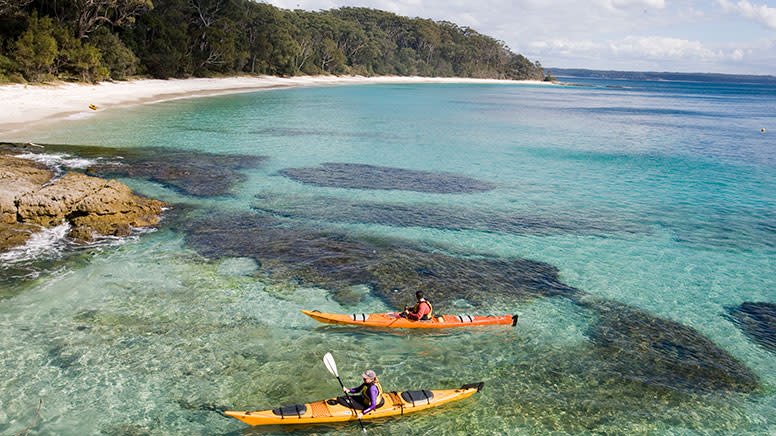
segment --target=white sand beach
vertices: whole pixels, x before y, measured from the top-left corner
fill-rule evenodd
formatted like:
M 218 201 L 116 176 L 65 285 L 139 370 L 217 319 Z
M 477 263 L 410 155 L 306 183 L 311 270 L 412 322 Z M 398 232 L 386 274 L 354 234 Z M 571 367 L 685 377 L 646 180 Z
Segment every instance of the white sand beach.
M 350 76 L 304 76 L 287 78 L 271 76 L 246 77 L 171 79 L 167 80 L 143 79 L 118 82 L 103 82 L 96 84 L 64 83 L 31 85 L 17 84 L 0 86 L 0 100 L 2 107 L 0 114 L 0 137 L 7 137 L 10 133 L 28 128 L 36 123 L 64 118 L 75 114 L 92 112 L 91 104 L 99 111 L 114 107 L 163 101 L 173 99 L 252 91 L 282 87 L 316 86 L 379 83 L 462 83 L 546 85 L 548 82 L 461 78 L 442 78 L 386 76 L 376 77 Z

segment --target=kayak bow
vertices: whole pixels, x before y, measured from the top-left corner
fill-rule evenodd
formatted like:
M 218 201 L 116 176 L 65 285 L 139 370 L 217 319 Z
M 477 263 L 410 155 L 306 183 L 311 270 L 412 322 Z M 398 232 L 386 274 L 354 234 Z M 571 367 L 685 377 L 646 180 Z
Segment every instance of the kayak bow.
M 303 404 L 282 407 L 270 410 L 254 411 L 224 411 L 225 415 L 233 417 L 250 425 L 291 424 L 309 424 L 354 421 L 358 418 L 349 406 L 344 405 L 336 397 L 325 400 Z M 382 396 L 383 404 L 369 414 L 360 416 L 362 420 L 368 420 L 382 418 L 424 410 L 466 398 L 481 390 L 485 382 L 480 382 L 464 385 L 457 389 L 435 390 L 421 390 L 384 393 Z
M 493 325 L 517 325 L 518 315 L 488 316 L 453 315 L 434 316 L 431 320 L 423 321 L 418 321 L 400 317 L 398 312 L 367 314 L 334 314 L 315 311 L 301 310 L 304 314 L 322 323 L 346 325 L 356 325 L 374 327 L 397 328 L 442 328 Z

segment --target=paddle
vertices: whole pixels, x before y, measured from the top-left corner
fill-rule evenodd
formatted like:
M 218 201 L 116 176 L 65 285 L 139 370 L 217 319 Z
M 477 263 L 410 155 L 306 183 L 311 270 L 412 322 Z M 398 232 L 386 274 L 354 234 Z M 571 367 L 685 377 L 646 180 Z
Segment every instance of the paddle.
M 336 363 L 333 358 L 330 352 L 327 352 L 323 358 L 324 363 L 327 369 L 330 373 L 336 377 L 344 391 L 344 385 L 340 378 L 338 374 Z M 351 408 L 357 417 L 358 421 L 364 433 L 366 430 L 363 423 L 358 415 L 358 413 L 353 405 L 352 400 L 348 394 L 346 393 L 347 398 Z

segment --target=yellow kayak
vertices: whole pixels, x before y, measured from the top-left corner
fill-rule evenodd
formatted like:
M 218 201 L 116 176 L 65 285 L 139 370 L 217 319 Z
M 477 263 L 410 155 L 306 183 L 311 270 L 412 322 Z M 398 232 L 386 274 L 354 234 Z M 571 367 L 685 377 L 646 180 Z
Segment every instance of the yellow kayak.
M 282 407 L 270 410 L 254 411 L 226 411 L 223 413 L 251 425 L 336 423 L 357 420 L 356 416 L 343 396 L 315 402 Z M 484 382 L 463 385 L 457 389 L 433 390 L 422 390 L 382 393 L 382 405 L 368 414 L 361 416 L 362 421 L 400 415 L 436 407 L 454 401 L 464 399 L 481 390 Z
M 335 324 L 356 325 L 372 327 L 397 328 L 443 328 L 491 325 L 517 325 L 518 315 L 486 316 L 452 315 L 434 316 L 431 320 L 423 321 L 418 321 L 400 317 L 398 312 L 365 314 L 335 314 L 316 311 L 302 310 L 304 314 L 322 323 Z

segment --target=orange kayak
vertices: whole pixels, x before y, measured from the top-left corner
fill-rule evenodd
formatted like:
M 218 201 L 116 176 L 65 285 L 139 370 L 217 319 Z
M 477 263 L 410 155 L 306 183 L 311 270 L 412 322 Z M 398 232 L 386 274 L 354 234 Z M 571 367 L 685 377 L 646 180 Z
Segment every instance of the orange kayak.
M 343 422 L 358 420 L 351 408 L 343 404 L 345 400 L 341 397 L 303 404 L 282 407 L 270 410 L 254 411 L 224 411 L 225 415 L 233 417 L 250 425 L 293 424 L 307 424 Z M 457 389 L 435 390 L 423 390 L 383 393 L 381 405 L 371 413 L 361 416 L 361 420 L 368 420 L 382 418 L 419 411 L 439 406 L 454 401 L 466 398 L 481 390 L 484 382 L 463 385 Z
M 426 321 L 417 321 L 401 317 L 398 312 L 367 314 L 360 313 L 352 314 L 335 314 L 316 311 L 301 310 L 304 314 L 322 323 L 366 326 L 373 327 L 396 328 L 442 328 L 493 325 L 517 325 L 518 315 L 489 316 L 447 315 L 436 316 Z

